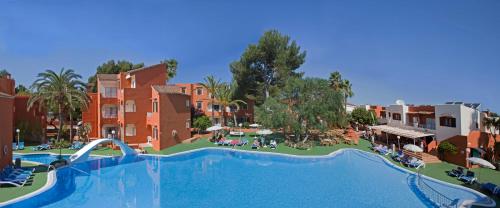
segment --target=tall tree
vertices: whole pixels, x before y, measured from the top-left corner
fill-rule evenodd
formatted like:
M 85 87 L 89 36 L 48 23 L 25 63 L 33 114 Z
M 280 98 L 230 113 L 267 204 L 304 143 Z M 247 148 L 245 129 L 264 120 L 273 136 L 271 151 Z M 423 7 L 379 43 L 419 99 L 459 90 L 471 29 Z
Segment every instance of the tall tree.
M 81 76 L 77 74 L 71 69 L 65 70 L 64 68 L 57 73 L 51 70 L 47 70 L 44 72 L 38 74 L 37 78 L 30 88 L 34 91 L 28 102 L 28 110 L 32 108 L 37 103 L 40 108 L 50 109 L 51 108 L 55 108 L 59 117 L 59 125 L 57 137 L 57 140 L 60 141 L 62 128 L 64 123 L 65 113 L 75 108 L 76 103 L 84 106 L 88 106 L 89 99 L 85 91 L 84 92 L 85 85 L 81 80 Z
M 336 71 L 332 73 L 331 72 L 329 79 L 330 85 L 333 90 L 337 91 L 341 91 L 343 82 L 342 80 L 342 76 L 341 76 L 340 72 Z
M 278 93 L 281 88 L 284 87 L 286 80 L 290 77 L 300 77 L 304 74 L 295 71 L 305 62 L 306 52 L 301 50 L 295 41 L 291 41 L 289 36 L 283 35 L 276 30 L 271 30 L 264 33 L 264 35 L 259 39 L 258 43 L 249 45 L 242 55 L 239 60 L 230 64 L 230 69 L 233 74 L 233 78 L 238 84 L 238 88 L 235 95 L 240 98 L 244 96 L 249 96 L 255 98 L 257 104 L 261 104 L 269 97 Z
M 234 92 L 230 85 L 226 83 L 221 83 L 215 92 L 215 97 L 217 101 L 221 106 L 222 110 L 221 117 L 221 124 L 224 125 L 226 124 L 226 108 L 229 107 L 236 107 L 236 111 L 240 108 L 240 104 L 246 104 L 246 102 L 242 100 L 237 99 L 233 99 L 234 95 Z M 236 120 L 235 123 L 236 125 Z
M 178 63 L 176 59 L 167 59 L 162 61 L 161 62 L 161 63 L 165 63 L 167 67 L 166 69 L 167 71 L 167 79 L 169 80 L 176 76 L 177 71 Z
M 347 112 L 347 106 L 348 102 L 347 99 L 353 97 L 354 95 L 354 93 L 352 89 L 352 85 L 349 80 L 343 80 L 342 85 L 342 89 L 344 97 L 345 112 L 346 110 Z
M 500 131 L 500 118 L 495 116 L 496 115 L 494 112 L 494 114 L 484 118 L 483 123 L 483 124 L 492 136 L 495 142 L 495 143 L 492 149 L 492 154 L 491 161 L 494 162 L 495 162 L 495 150 L 496 148 L 500 148 L 500 142 L 497 142 L 496 140 L 497 132 Z
M 217 90 L 221 84 L 220 80 L 215 78 L 213 75 L 210 75 L 204 78 L 204 83 L 201 83 L 202 86 L 207 89 L 207 90 L 210 95 L 210 105 L 212 106 L 211 119 L 212 125 L 215 125 L 215 119 L 214 110 L 213 108 L 214 104 L 215 94 Z
M 91 91 L 93 92 L 97 92 L 97 79 L 96 75 L 99 74 L 117 74 L 121 72 L 124 72 L 144 67 L 144 63 L 133 64 L 132 62 L 124 60 L 120 60 L 116 62 L 114 60 L 110 60 L 106 62 L 97 67 L 96 72 L 97 73 L 93 76 L 89 77 L 88 82 Z

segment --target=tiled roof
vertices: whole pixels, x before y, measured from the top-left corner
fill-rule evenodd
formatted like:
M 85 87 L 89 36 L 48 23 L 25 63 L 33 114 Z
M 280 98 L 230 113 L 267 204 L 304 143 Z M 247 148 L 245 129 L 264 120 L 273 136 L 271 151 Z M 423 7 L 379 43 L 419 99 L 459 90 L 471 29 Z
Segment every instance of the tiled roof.
M 97 74 L 97 79 L 100 80 L 116 80 L 118 79 L 118 75 L 116 74 Z
M 159 64 L 149 66 L 136 69 L 128 71 L 127 73 L 134 73 L 140 71 L 149 69 L 154 68 L 160 65 L 164 65 L 161 63 Z
M 172 94 L 181 94 L 186 95 L 183 93 L 181 93 L 181 91 L 180 87 L 168 85 L 154 85 L 152 86 L 157 92 L 161 93 Z

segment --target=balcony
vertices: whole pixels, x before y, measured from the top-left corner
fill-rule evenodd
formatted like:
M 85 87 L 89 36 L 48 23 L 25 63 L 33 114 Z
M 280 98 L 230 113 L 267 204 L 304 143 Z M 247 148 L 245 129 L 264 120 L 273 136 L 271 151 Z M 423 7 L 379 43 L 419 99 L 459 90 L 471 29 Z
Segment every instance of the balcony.
M 153 115 L 153 113 L 151 112 L 147 112 L 146 125 L 153 125 L 157 122 L 154 122 Z

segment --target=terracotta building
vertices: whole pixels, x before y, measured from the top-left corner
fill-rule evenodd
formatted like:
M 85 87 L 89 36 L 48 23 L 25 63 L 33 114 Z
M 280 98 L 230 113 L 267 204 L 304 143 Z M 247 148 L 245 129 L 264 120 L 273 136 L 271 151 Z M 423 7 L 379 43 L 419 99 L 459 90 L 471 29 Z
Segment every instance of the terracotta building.
M 244 104 L 240 105 L 240 110 L 233 106 L 229 107 L 226 107 L 225 112 L 215 99 L 213 107 L 211 101 L 211 95 L 205 87 L 198 83 L 183 83 L 181 84 L 175 84 L 175 86 L 179 87 L 179 92 L 187 94 L 191 96 L 191 103 L 193 107 L 194 113 L 199 115 L 201 114 L 210 117 L 212 116 L 212 111 L 214 111 L 214 117 L 215 123 L 220 124 L 222 114 L 224 114 L 226 121 L 230 120 L 233 121 L 235 116 L 238 123 L 246 123 L 244 122 L 252 123 L 254 120 L 254 100 L 246 100 L 246 105 Z
M 188 95 L 182 95 L 171 90 L 165 90 L 167 79 L 167 71 L 164 63 L 117 74 L 97 74 L 97 93 L 89 93 L 91 100 L 89 108 L 82 116 L 83 122 L 90 125 L 92 130 L 90 136 L 97 138 L 120 138 L 124 143 L 133 144 L 151 143 L 154 149 L 159 150 L 178 143 L 186 139 L 190 138 L 190 126 L 185 124 L 190 122 L 190 107 L 186 107 L 186 103 L 190 105 L 190 99 Z
M 0 170 L 3 169 L 7 165 L 12 163 L 12 145 L 14 129 L 13 122 L 14 96 L 11 95 L 4 92 L 0 92 L 0 115 L 2 115 L 2 119 L 0 119 L 0 126 L 3 128 L 0 128 Z

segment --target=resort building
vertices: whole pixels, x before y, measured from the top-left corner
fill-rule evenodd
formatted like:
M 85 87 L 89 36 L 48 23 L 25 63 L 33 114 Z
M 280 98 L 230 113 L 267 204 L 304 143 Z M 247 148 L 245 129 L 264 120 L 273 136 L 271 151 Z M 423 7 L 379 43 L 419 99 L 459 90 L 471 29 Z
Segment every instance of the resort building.
M 478 156 L 486 156 L 492 152 L 491 149 L 494 144 L 494 139 L 486 132 L 480 128 L 482 121 L 481 119 L 480 104 L 473 104 L 461 102 L 448 102 L 444 104 L 436 105 L 422 105 L 418 106 L 405 104 L 400 101 L 395 104 L 386 107 L 384 111 L 386 115 L 386 124 L 371 127 L 378 133 L 378 139 L 383 142 L 394 144 L 399 147 L 406 143 L 411 143 L 420 146 L 425 152 L 435 156 L 439 155 L 437 148 L 440 143 L 446 141 L 451 143 L 457 147 L 459 153 L 455 154 L 444 153 L 441 158 L 462 166 L 470 167 L 466 159 L 467 157 Z M 380 109 L 377 105 L 369 109 Z M 380 118 L 382 118 L 381 112 Z
M 130 145 L 136 145 L 144 143 L 150 143 L 156 151 L 178 143 L 190 137 L 190 97 L 166 86 L 167 78 L 167 69 L 165 64 L 159 64 L 116 74 L 97 74 L 97 93 L 89 93 L 91 100 L 88 110 L 82 114 L 83 123 L 90 124 L 92 130 L 89 137 L 98 138 L 117 138 Z
M 0 77 L 0 115 L 2 115 L 2 119 L 0 119 L 0 145 L 1 150 L 0 155 L 0 169 L 12 162 L 12 153 L 13 141 L 17 142 L 17 138 L 21 142 L 30 142 L 39 143 L 45 139 L 46 118 L 44 112 L 35 105 L 28 112 L 27 107 L 29 96 L 23 96 L 15 95 L 15 81 L 9 73 L 6 76 Z M 19 128 L 19 132 L 15 131 Z
M 235 117 L 238 124 L 243 123 L 253 123 L 254 119 L 254 100 L 245 100 L 246 104 L 241 104 L 239 110 L 234 106 L 228 106 L 223 110 L 219 104 L 216 99 L 212 106 L 211 101 L 212 94 L 204 87 L 199 83 L 185 83 L 181 84 L 174 84 L 179 88 L 179 92 L 187 94 L 191 96 L 191 103 L 193 107 L 193 115 L 205 115 L 211 117 L 213 112 L 216 125 L 221 123 L 221 117 L 224 116 L 226 121 L 230 120 L 232 121 Z

